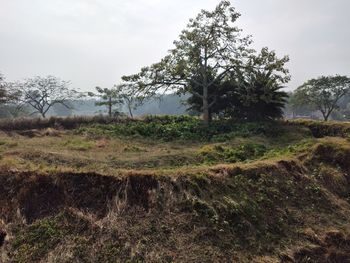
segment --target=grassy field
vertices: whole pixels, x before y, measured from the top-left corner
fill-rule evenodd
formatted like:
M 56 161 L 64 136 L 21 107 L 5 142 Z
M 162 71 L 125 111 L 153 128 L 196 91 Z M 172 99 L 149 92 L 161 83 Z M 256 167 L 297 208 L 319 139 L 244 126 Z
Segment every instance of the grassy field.
M 3 130 L 0 135 L 0 226 L 1 260 L 7 262 L 347 262 L 350 249 L 350 225 L 348 221 L 350 214 L 350 159 L 349 124 L 304 121 L 261 123 L 214 122 L 210 128 L 203 127 L 199 120 L 188 117 L 169 117 L 165 116 L 105 123 L 86 123 L 67 129 L 52 126 L 36 129 Z
M 0 165 L 19 169 L 49 171 L 61 171 L 96 172 L 115 175 L 121 171 L 134 169 L 151 171 L 157 173 L 166 170 L 193 168 L 225 163 L 247 162 L 274 156 L 282 152 L 293 151 L 313 143 L 314 139 L 308 128 L 274 124 L 239 124 L 232 127 L 224 127 L 227 131 L 221 132 L 222 127 L 204 132 L 199 132 L 201 128 L 197 121 L 189 120 L 183 122 L 171 120 L 167 122 L 161 119 L 155 126 L 152 122 L 135 122 L 119 124 L 99 125 L 90 125 L 71 130 L 60 130 L 51 128 L 9 132 L 1 132 L 0 137 L 0 148 L 1 156 Z M 187 121 L 192 126 L 188 131 L 183 131 Z

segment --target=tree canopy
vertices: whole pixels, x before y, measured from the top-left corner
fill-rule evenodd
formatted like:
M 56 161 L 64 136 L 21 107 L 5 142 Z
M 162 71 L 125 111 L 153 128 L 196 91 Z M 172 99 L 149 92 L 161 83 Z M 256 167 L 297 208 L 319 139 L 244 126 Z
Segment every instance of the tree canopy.
M 25 106 L 30 105 L 34 110 L 33 114 L 39 113 L 44 119 L 47 113 L 51 107 L 57 104 L 60 104 L 67 108 L 71 107 L 67 103 L 67 101 L 77 98 L 79 94 L 76 90 L 69 88 L 69 82 L 60 79 L 56 77 L 52 76 L 42 77 L 38 76 L 15 84 L 17 88 L 17 99 L 21 106 Z
M 263 49 L 264 53 L 263 56 L 255 55 L 255 51 L 249 47 L 252 41 L 250 36 L 243 36 L 242 31 L 234 24 L 240 15 L 231 5 L 229 1 L 222 1 L 212 12 L 204 10 L 201 11 L 195 19 L 190 19 L 186 29 L 182 31 L 178 40 L 174 41 L 174 48 L 169 50 L 168 55 L 164 57 L 161 61 L 150 66 L 142 68 L 138 74 L 123 77 L 124 80 L 146 96 L 152 96 L 170 89 L 175 90 L 179 93 L 189 93 L 196 97 L 201 101 L 201 110 L 205 124 L 210 123 L 212 108 L 214 108 L 218 102 L 218 95 L 216 91 L 216 86 L 226 78 L 230 77 L 245 68 L 255 66 L 263 68 L 267 70 L 274 67 L 280 69 L 288 59 L 276 60 L 275 53 L 269 53 L 268 49 Z M 283 68 L 280 72 L 284 74 L 288 74 L 287 70 Z M 255 62 L 257 65 L 250 64 Z
M 215 115 L 243 119 L 254 120 L 280 118 L 283 116 L 283 108 L 288 94 L 281 90 L 283 88 L 283 84 L 289 81 L 288 71 L 284 67 L 288 60 L 288 56 L 278 59 L 274 51 L 270 51 L 264 47 L 259 54 L 250 57 L 245 67 L 237 68 L 233 73 L 211 87 L 208 91 L 210 100 L 209 103 L 217 102 L 210 109 L 210 115 Z M 202 106 L 201 101 L 196 96 L 192 95 L 187 101 L 190 106 L 189 110 L 200 111 Z M 197 93 L 201 91 L 197 87 Z

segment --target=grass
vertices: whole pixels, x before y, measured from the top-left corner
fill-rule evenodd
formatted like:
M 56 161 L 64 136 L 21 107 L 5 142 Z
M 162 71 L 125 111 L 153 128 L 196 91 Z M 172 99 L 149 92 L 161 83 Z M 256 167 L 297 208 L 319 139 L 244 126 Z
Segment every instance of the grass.
M 312 125 L 323 127 L 323 123 L 294 122 L 252 123 L 214 122 L 211 128 L 203 128 L 198 119 L 187 117 L 172 117 L 164 116 L 100 124 L 90 123 L 70 129 L 43 129 L 30 133 L 26 131 L 0 133 L 0 185 L 4 188 L 0 192 L 0 211 L 2 215 L 8 212 L 7 219 L 0 218 L 11 235 L 4 248 L 13 262 L 224 262 L 229 258 L 238 262 L 275 262 L 284 257 L 306 262 L 308 255 L 304 254 L 308 245 L 323 247 L 304 233 L 314 233 L 320 237 L 333 228 L 345 235 L 350 232 L 348 221 L 350 214 L 350 186 L 348 182 L 350 150 L 350 143 L 343 133 L 333 132 L 332 128 L 318 128 L 320 136 L 315 136 L 315 129 Z M 15 214 L 19 212 L 22 217 L 31 216 L 30 225 L 18 219 Z M 57 202 L 49 203 L 49 196 L 60 196 Z M 37 213 L 37 207 L 43 207 L 42 213 Z M 343 248 L 337 248 L 336 253 L 342 253 Z
M 90 141 L 79 139 L 81 138 L 73 138 L 71 139 L 67 139 L 67 140 L 63 142 L 63 146 L 66 147 L 71 150 L 80 151 L 85 151 L 90 150 L 94 147 L 94 143 Z
M 0 149 L 4 160 L 0 165 L 5 166 L 10 162 L 19 169 L 56 170 L 90 171 L 111 174 L 115 174 L 122 170 L 136 169 L 161 171 L 176 168 L 196 167 L 224 163 L 231 163 L 256 160 L 268 156 L 278 155 L 291 149 L 303 139 L 312 139 L 311 133 L 303 127 L 293 127 L 276 123 L 235 123 L 227 121 L 222 123 L 216 122 L 208 129 L 202 127 L 198 119 L 190 117 L 163 117 L 148 117 L 142 120 L 126 121 L 116 124 L 95 124 L 84 126 L 71 130 L 60 130 L 48 129 L 38 130 L 30 134 L 23 132 L 0 133 Z

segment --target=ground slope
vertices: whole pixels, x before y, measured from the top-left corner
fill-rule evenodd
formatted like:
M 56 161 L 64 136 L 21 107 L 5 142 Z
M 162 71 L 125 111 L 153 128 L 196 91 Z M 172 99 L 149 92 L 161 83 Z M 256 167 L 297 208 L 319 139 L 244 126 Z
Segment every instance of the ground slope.
M 93 137 L 80 134 L 81 130 L 68 134 L 64 131 L 54 132 L 40 131 L 30 138 L 12 134 L 2 134 L 3 143 L 0 178 L 0 231 L 1 261 L 6 262 L 341 262 L 350 262 L 350 225 L 348 219 L 350 215 L 350 144 L 346 138 L 334 137 L 315 138 L 299 124 L 288 125 L 283 137 L 253 134 L 249 137 L 235 136 L 220 142 L 187 142 L 188 147 L 180 144 L 186 162 L 181 163 L 164 161 L 155 166 L 149 164 L 149 159 L 135 167 L 126 164 L 110 168 L 110 163 L 102 163 L 104 154 L 113 154 L 112 148 L 123 143 L 127 147 L 147 148 L 148 139 L 133 140 L 111 137 Z M 67 157 L 75 155 L 76 160 L 66 163 L 40 158 L 52 150 Z M 130 151 L 125 151 L 128 156 L 114 157 L 121 163 L 128 158 L 136 160 L 140 152 L 134 148 Z M 160 142 L 160 147 L 166 147 L 170 156 L 175 156 L 170 145 L 176 148 L 176 142 Z M 153 157 L 167 155 L 156 145 L 151 145 Z M 94 164 L 90 151 L 105 149 L 97 153 Z M 90 147 L 77 149 L 83 142 L 90 142 Z M 78 144 L 66 143 L 73 139 L 81 138 Z M 65 147 L 70 147 L 71 152 L 62 153 Z M 115 150 L 120 156 L 124 149 Z M 107 145 L 100 148 L 101 141 Z M 75 166 L 78 160 L 81 167 Z

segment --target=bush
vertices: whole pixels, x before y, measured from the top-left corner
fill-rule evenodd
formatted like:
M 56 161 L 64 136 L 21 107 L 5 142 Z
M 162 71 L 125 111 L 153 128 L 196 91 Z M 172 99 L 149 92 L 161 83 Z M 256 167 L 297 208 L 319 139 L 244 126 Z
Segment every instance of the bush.
M 56 128 L 73 129 L 78 127 L 82 125 L 93 124 L 103 124 L 118 123 L 124 121 L 125 119 L 114 117 L 109 117 L 101 115 L 96 116 L 78 116 L 62 118 L 63 117 L 53 117 L 42 119 L 44 118 L 23 118 L 0 120 L 0 130 L 6 131 L 21 130 L 39 129 L 52 128 Z
M 238 123 L 231 120 L 214 120 L 209 127 L 204 126 L 201 120 L 197 118 L 188 116 L 148 116 L 143 119 L 135 120 L 127 120 L 122 122 L 105 125 L 96 124 L 81 128 L 76 132 L 81 133 L 90 133 L 99 136 L 116 136 L 139 137 L 144 137 L 156 139 L 161 139 L 165 141 L 177 140 L 212 141 L 224 141 L 233 138 L 237 136 L 246 137 L 259 134 L 274 135 L 280 131 L 274 123 Z

